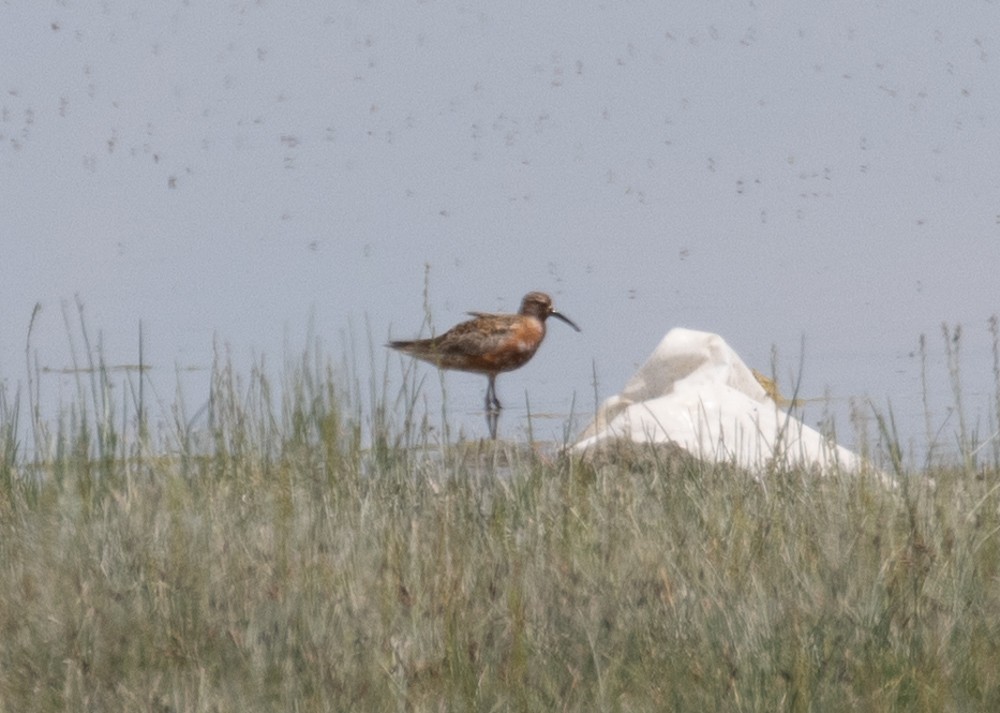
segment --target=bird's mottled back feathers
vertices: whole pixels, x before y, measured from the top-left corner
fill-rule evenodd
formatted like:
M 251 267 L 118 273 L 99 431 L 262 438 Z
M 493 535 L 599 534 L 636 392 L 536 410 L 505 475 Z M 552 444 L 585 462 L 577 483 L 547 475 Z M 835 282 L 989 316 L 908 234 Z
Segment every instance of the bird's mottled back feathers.
M 497 373 L 518 368 L 531 358 L 544 336 L 544 324 L 539 320 L 518 315 L 498 315 L 478 313 L 474 319 L 458 324 L 447 332 L 434 338 L 404 342 L 393 342 L 388 345 L 443 368 L 485 373 Z

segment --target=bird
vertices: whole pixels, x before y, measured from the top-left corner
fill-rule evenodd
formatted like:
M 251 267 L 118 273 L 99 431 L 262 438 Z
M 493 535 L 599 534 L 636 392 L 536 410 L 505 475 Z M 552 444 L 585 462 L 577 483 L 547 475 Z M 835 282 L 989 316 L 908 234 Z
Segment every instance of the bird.
M 543 292 L 534 291 L 524 295 L 518 314 L 497 314 L 478 312 L 467 312 L 474 318 L 458 324 L 441 335 L 427 339 L 403 341 L 390 341 L 386 346 L 435 365 L 439 368 L 484 374 L 489 380 L 485 403 L 487 412 L 497 413 L 503 408 L 497 396 L 495 383 L 498 374 L 520 368 L 532 358 L 546 335 L 546 318 L 554 317 L 566 323 L 579 333 L 581 329 L 572 320 L 554 309 L 551 297 Z

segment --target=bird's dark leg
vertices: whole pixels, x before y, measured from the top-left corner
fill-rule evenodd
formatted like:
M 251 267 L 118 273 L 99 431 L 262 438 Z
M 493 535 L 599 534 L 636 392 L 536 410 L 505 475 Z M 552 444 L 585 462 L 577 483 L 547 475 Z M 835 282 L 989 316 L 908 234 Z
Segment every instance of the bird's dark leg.
M 497 398 L 495 386 L 496 375 L 491 374 L 489 377 L 489 383 L 486 395 L 485 407 L 487 412 L 493 412 L 501 410 L 502 406 Z
M 490 436 L 495 441 L 497 437 L 497 429 L 500 413 L 502 407 L 496 395 L 495 381 L 496 375 L 490 374 L 485 404 L 486 412 L 486 420 Z
M 500 411 L 493 410 L 491 411 L 487 411 L 485 416 L 490 437 L 494 442 L 497 438 L 497 428 L 500 415 Z

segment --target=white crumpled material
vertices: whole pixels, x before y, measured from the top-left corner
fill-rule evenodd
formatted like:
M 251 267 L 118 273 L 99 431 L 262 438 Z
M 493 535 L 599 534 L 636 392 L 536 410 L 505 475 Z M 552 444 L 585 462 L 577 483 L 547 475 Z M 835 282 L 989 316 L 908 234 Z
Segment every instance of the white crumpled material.
M 621 393 L 604 401 L 595 418 L 572 448 L 578 452 L 591 452 L 616 442 L 672 444 L 705 461 L 727 463 L 754 470 L 784 465 L 826 471 L 832 469 L 860 471 L 864 463 L 857 454 L 836 444 L 779 407 L 755 377 L 752 371 L 719 335 L 676 327 L 667 333 L 648 360 L 634 374 Z

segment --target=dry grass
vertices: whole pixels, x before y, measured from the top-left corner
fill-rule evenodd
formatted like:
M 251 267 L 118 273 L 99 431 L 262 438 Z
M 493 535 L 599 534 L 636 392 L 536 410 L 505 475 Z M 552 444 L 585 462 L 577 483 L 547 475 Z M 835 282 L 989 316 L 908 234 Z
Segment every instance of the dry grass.
M 651 450 L 594 463 L 541 455 L 529 446 L 484 443 L 445 447 L 424 441 L 412 412 L 398 425 L 378 384 L 363 408 L 314 354 L 288 369 L 278 398 L 261 372 L 241 381 L 221 358 L 216 367 L 206 431 L 200 441 L 179 425 L 170 442 L 155 444 L 110 426 L 127 422 L 107 405 L 101 372 L 73 413 L 29 429 L 53 434 L 46 448 L 27 454 L 22 442 L 24 408 L 12 398 L 0 402 L 0 711 L 418 711 L 465 710 L 763 711 L 1000 710 L 1000 474 L 994 469 L 936 468 L 933 488 L 925 477 L 907 476 L 895 491 L 867 478 L 775 472 L 760 481 L 745 473 Z

